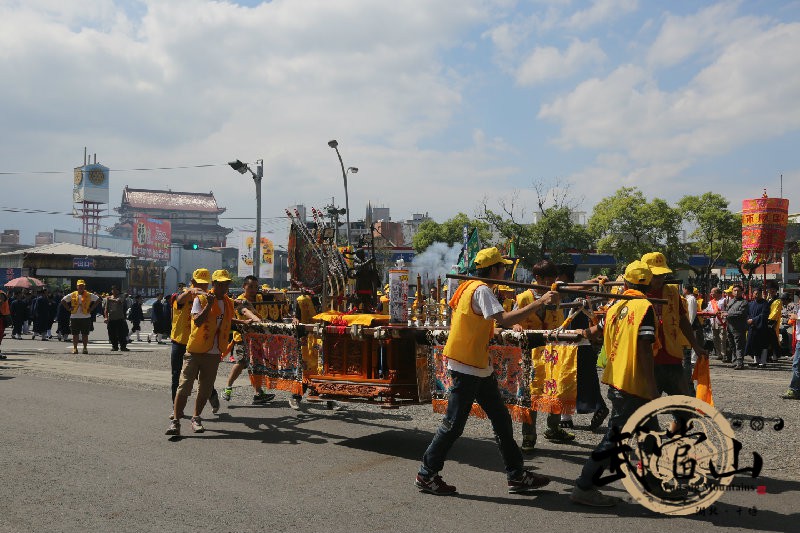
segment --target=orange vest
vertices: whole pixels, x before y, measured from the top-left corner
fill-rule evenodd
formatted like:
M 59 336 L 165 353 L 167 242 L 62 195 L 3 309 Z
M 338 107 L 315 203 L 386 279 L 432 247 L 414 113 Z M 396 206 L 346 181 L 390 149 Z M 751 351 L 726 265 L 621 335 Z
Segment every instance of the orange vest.
M 494 321 L 485 319 L 482 315 L 476 314 L 472 307 L 472 297 L 477 288 L 487 284 L 477 281 L 467 281 L 459 287 L 449 304 L 453 309 L 451 329 L 443 353 L 448 358 L 476 368 L 487 368 L 489 364 L 488 345 L 494 333 Z
M 172 301 L 172 327 L 170 336 L 173 341 L 184 346 L 188 343 L 189 337 L 191 330 L 191 315 L 192 301 L 191 299 L 178 308 L 177 297 Z
M 669 304 L 653 304 L 654 310 L 656 315 L 657 327 L 662 327 L 664 343 L 663 347 L 670 356 L 682 360 L 684 346 L 690 346 L 690 344 L 683 334 L 680 328 L 680 306 L 684 306 L 684 302 L 678 292 L 677 287 L 673 284 L 666 284 L 663 286 L 661 298 L 669 300 Z
M 549 309 L 545 311 L 543 319 L 539 316 L 538 312 L 531 313 L 519 323 L 525 329 L 532 329 L 539 330 L 544 329 L 549 330 L 557 328 L 561 325 L 564 320 L 564 315 L 562 310 L 558 309 Z M 519 294 L 516 300 L 518 309 L 525 307 L 537 299 L 530 289 Z
M 215 337 L 217 340 L 217 345 L 221 353 L 225 350 L 228 344 L 229 335 L 231 330 L 231 323 L 234 313 L 233 306 L 233 302 L 226 294 L 223 298 L 224 306 L 224 313 L 218 327 L 218 318 L 220 315 L 219 307 L 216 301 L 209 311 L 205 321 L 201 326 L 197 326 L 194 321 L 191 321 L 191 330 L 187 346 L 187 352 L 194 354 L 199 354 L 206 353 L 213 348 Z M 207 295 L 199 295 L 201 307 L 205 308 L 207 301 Z

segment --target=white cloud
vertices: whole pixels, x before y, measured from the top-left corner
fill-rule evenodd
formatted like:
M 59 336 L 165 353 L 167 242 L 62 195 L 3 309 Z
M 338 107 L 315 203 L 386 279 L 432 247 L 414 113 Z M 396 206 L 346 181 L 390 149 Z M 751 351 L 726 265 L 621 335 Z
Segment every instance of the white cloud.
M 638 0 L 595 0 L 588 9 L 578 11 L 569 16 L 564 22 L 563 25 L 568 28 L 578 30 L 584 30 L 622 15 L 635 11 L 638 7 Z
M 584 68 L 604 61 L 607 57 L 596 40 L 585 42 L 575 39 L 570 44 L 567 49 L 562 52 L 554 47 L 536 47 L 519 67 L 516 72 L 516 84 L 523 86 L 532 86 L 549 80 L 567 78 Z

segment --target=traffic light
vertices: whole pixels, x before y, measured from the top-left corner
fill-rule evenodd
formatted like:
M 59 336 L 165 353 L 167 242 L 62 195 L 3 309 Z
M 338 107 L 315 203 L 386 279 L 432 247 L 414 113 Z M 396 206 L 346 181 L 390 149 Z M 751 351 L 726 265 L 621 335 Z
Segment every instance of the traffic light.
M 183 246 L 184 249 L 189 250 L 198 250 L 200 247 L 199 243 L 193 242 L 191 243 L 185 243 Z

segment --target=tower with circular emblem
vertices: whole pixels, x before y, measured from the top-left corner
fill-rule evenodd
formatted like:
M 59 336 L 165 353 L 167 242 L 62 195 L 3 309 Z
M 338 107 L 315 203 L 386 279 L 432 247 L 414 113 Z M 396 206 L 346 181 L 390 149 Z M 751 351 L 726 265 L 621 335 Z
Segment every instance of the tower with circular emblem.
M 98 234 L 101 220 L 104 216 L 109 200 L 109 168 L 97 162 L 96 154 L 94 154 L 94 162 L 88 161 L 85 149 L 84 154 L 84 165 L 74 168 L 73 203 L 73 216 L 82 220 L 82 245 L 97 249 Z

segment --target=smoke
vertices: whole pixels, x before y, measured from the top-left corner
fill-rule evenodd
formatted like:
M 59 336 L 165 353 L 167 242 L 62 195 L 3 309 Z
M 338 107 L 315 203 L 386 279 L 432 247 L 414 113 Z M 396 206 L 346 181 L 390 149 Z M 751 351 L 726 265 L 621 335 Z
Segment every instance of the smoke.
M 444 276 L 451 271 L 452 267 L 457 263 L 461 248 L 459 245 L 448 246 L 446 243 L 434 242 L 422 253 L 414 256 L 413 262 L 411 266 L 411 279 L 408 281 L 412 284 L 416 284 L 416 277 L 418 273 L 421 277 L 423 286 L 427 287 L 435 284 L 437 279 L 442 278 L 443 283 L 445 280 Z

